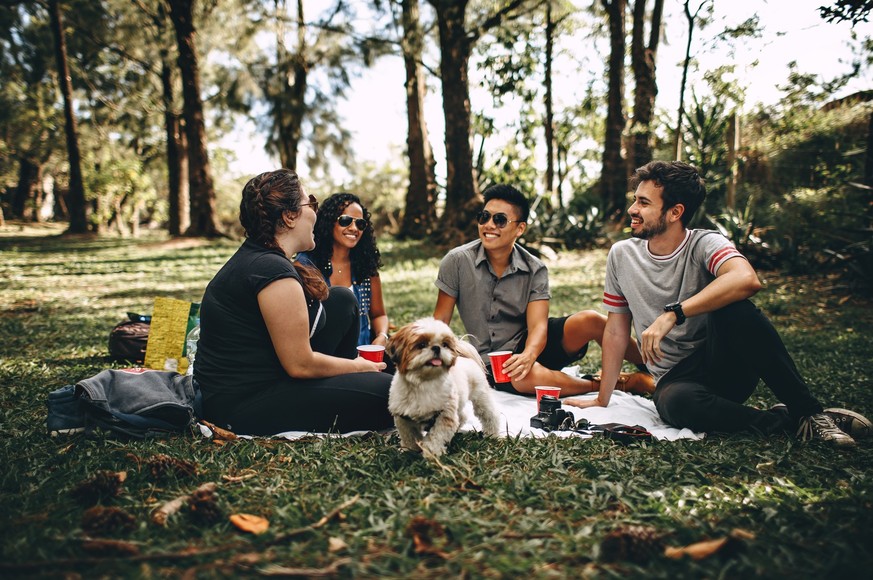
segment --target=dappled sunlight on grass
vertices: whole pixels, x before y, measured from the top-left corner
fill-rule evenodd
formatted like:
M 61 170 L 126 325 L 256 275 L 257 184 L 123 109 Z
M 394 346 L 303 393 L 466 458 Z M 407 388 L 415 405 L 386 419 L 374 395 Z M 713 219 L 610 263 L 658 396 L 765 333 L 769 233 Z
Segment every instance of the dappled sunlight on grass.
M 456 436 L 440 469 L 417 454 L 401 451 L 396 434 L 289 441 L 239 440 L 219 445 L 196 434 L 143 441 L 125 441 L 106 436 L 49 438 L 44 431 L 46 392 L 119 364 L 106 361 L 108 331 L 130 311 L 150 313 L 155 295 L 198 301 L 208 282 L 240 242 L 174 243 L 161 235 L 144 239 L 16 237 L 0 233 L 0 405 L 0 510 L 10 523 L 0 528 L 0 566 L 48 563 L 29 572 L 103 577 L 252 576 L 274 563 L 322 568 L 343 557 L 352 560 L 339 577 L 470 578 L 501 577 L 852 577 L 866 574 L 873 566 L 873 549 L 864 538 L 873 523 L 873 443 L 865 441 L 855 450 L 837 452 L 821 444 L 800 445 L 792 437 L 713 436 L 701 441 L 660 442 L 624 447 L 604 439 L 487 439 L 471 432 Z M 873 310 L 868 300 L 829 294 L 826 283 L 767 272 L 768 286 L 756 300 L 771 315 L 814 389 L 829 405 L 846 406 L 873 416 Z M 397 326 L 433 312 L 440 251 L 428 245 L 386 240 L 381 242 L 386 309 Z M 84 551 L 83 507 L 70 491 L 99 470 L 128 473 L 122 493 L 104 503 L 127 511 L 138 523 L 131 531 L 105 533 L 105 538 L 129 543 L 145 554 L 177 554 L 171 558 L 144 563 Z M 644 525 L 673 546 L 726 535 L 740 527 L 757 536 L 740 555 L 694 562 L 654 556 L 645 564 L 599 561 L 599 545 L 610 531 L 629 525 Z M 553 315 L 600 307 L 606 251 L 563 252 L 550 262 Z M 257 538 L 239 534 L 225 518 L 209 526 L 180 511 L 164 529 L 147 523 L 155 506 L 185 494 L 204 482 L 216 482 L 218 505 L 225 513 L 249 513 L 270 519 L 270 532 Z M 157 479 L 146 465 L 158 452 L 196 464 L 197 474 Z M 308 526 L 355 495 L 360 499 L 323 526 L 275 546 L 268 542 L 285 532 Z M 432 552 L 418 552 L 409 526 L 413 520 L 429 527 Z M 584 373 L 599 369 L 600 349 L 594 344 L 580 365 Z M 774 401 L 768 391 L 760 388 L 749 403 L 764 407 Z M 210 556 L 197 553 L 232 545 Z

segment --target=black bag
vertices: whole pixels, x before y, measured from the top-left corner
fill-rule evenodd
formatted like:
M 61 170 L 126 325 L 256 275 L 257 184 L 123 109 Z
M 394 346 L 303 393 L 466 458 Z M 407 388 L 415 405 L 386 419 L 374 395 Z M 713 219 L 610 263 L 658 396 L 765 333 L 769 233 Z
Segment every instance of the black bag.
M 145 358 L 146 347 L 150 329 L 150 316 L 128 313 L 128 319 L 117 324 L 109 333 L 108 347 L 111 360 L 123 360 L 141 364 Z

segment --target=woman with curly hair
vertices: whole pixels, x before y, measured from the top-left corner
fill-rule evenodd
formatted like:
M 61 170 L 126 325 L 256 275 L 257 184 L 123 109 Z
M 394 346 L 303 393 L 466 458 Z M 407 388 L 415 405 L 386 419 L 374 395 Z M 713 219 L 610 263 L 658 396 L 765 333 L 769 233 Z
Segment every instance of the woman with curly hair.
M 371 344 L 386 345 L 388 338 L 389 321 L 384 305 L 380 278 L 378 271 L 382 264 L 370 218 L 370 213 L 357 195 L 350 193 L 335 193 L 325 200 L 319 212 L 315 227 L 315 249 L 300 256 L 302 261 L 309 261 L 319 269 L 330 286 L 350 287 L 356 296 L 360 311 L 360 330 L 358 345 Z
M 289 431 L 341 432 L 386 429 L 394 424 L 386 408 L 391 377 L 381 371 L 387 366 L 357 357 L 358 307 L 352 291 L 342 287 L 328 288 L 317 269 L 292 260 L 298 253 L 315 248 L 314 233 L 318 200 L 306 193 L 294 170 L 282 169 L 257 175 L 244 186 L 240 208 L 240 221 L 248 238 L 208 284 L 201 304 L 201 333 L 193 376 L 203 394 L 203 418 L 240 434 L 265 435 Z

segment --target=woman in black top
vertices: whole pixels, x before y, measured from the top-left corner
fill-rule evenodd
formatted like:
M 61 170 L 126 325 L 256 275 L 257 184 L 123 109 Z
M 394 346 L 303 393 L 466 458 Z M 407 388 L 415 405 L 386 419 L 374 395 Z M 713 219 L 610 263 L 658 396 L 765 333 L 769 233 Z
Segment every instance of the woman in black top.
M 204 419 L 240 434 L 266 435 L 286 431 L 342 432 L 390 428 L 393 423 L 386 406 L 391 376 L 380 372 L 386 363 L 374 363 L 355 356 L 360 319 L 355 295 L 347 288 L 328 288 L 318 270 L 292 261 L 296 254 L 314 248 L 313 232 L 318 202 L 305 192 L 295 171 L 282 169 L 253 177 L 243 189 L 239 218 L 248 238 L 208 285 L 201 304 L 201 332 L 194 375 L 203 394 Z

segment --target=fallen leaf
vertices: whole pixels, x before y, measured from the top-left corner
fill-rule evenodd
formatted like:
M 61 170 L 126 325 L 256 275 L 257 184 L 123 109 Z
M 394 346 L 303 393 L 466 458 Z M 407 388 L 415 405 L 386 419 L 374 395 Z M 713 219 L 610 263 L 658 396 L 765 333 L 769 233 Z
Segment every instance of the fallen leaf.
M 731 531 L 730 536 L 735 539 L 742 540 L 751 541 L 756 539 L 756 535 L 754 533 L 743 529 L 737 528 Z
M 139 554 L 140 551 L 138 546 L 132 543 L 118 540 L 100 539 L 89 539 L 82 542 L 82 549 L 87 552 L 95 555 L 106 556 L 133 556 Z
M 229 517 L 232 524 L 240 530 L 258 535 L 266 532 L 269 527 L 269 521 L 262 517 L 250 514 L 234 514 Z
M 695 560 L 700 560 L 711 556 L 720 550 L 727 541 L 727 538 L 699 542 L 681 547 L 667 547 L 664 553 L 667 558 L 678 559 L 687 556 Z
M 333 553 L 345 550 L 348 548 L 348 544 L 340 538 L 330 537 L 328 540 L 328 551 Z
M 414 551 L 417 554 L 424 554 L 437 556 L 446 559 L 450 556 L 443 548 L 447 546 L 448 540 L 446 529 L 438 522 L 419 516 L 415 516 L 410 522 L 407 527 L 407 533 L 412 536 Z
M 699 542 L 682 547 L 667 547 L 664 552 L 665 556 L 670 558 L 677 559 L 687 556 L 694 560 L 701 560 L 717 554 L 723 556 L 730 556 L 743 549 L 747 540 L 752 540 L 756 537 L 754 534 L 745 530 L 735 529 L 730 533 L 728 537 L 718 539 Z
M 210 429 L 212 431 L 214 440 L 232 441 L 238 438 L 236 434 L 230 431 L 217 426 L 207 421 L 201 419 L 200 422 Z

